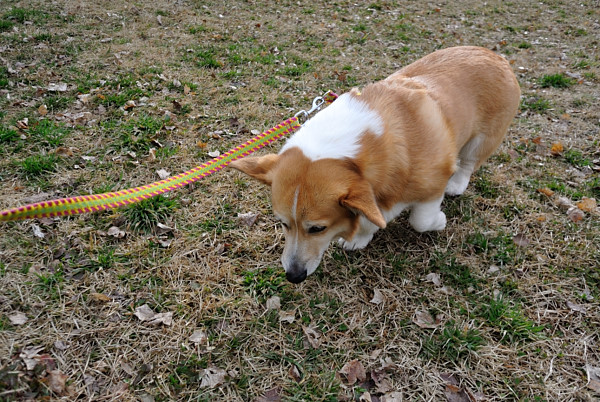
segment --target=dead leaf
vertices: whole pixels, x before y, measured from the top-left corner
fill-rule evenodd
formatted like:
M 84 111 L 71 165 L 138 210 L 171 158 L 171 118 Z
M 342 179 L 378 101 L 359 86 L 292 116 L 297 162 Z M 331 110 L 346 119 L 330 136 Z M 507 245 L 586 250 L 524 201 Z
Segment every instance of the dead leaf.
M 513 237 L 513 242 L 517 245 L 521 247 L 527 247 L 530 243 L 530 241 L 524 234 L 520 233 Z
M 115 238 L 122 238 L 126 236 L 126 232 L 120 229 L 120 228 L 116 226 L 113 226 L 109 228 L 107 232 L 107 235 Z
M 385 298 L 382 292 L 378 289 L 374 289 L 374 295 L 370 302 L 371 303 L 378 305 L 385 301 Z
M 439 286 L 438 287 L 442 285 L 442 282 L 440 277 L 439 274 L 435 273 L 432 272 L 427 275 L 425 279 L 426 279 L 426 281 L 432 282 L 435 286 Z
M 421 328 L 435 328 L 439 325 L 436 321 L 434 317 L 428 312 L 420 310 L 417 310 L 412 320 L 415 324 Z
M 249 213 L 244 213 L 242 214 L 238 213 L 237 217 L 238 217 L 241 223 L 249 227 L 252 227 L 256 222 L 260 214 L 259 213 L 251 212 L 247 212 Z
M 277 387 L 266 391 L 264 395 L 259 397 L 254 400 L 254 402 L 279 402 L 282 400 L 281 397 L 281 388 Z
M 26 315 L 23 313 L 19 312 L 15 312 L 15 313 L 9 316 L 8 317 L 12 325 L 21 325 L 25 324 L 28 320 Z
M 220 151 L 216 150 L 217 151 L 208 152 L 208 154 L 210 157 L 215 158 L 219 156 L 220 156 Z
M 164 180 L 170 176 L 170 172 L 169 172 L 164 169 L 161 169 L 156 171 L 157 175 L 158 173 L 159 178 Z
M 403 393 L 396 391 L 395 391 L 388 394 L 383 395 L 380 400 L 382 401 L 380 402 L 403 402 L 405 399 Z
M 227 373 L 225 370 L 213 366 L 203 370 L 203 374 L 201 379 L 200 388 L 215 388 L 220 385 L 224 384 Z
M 207 143 L 200 141 L 196 143 L 197 147 L 202 148 L 200 149 L 205 149 L 208 145 Z
M 173 313 L 171 312 L 167 312 L 165 313 L 159 313 L 157 314 L 150 320 L 147 322 L 151 325 L 158 325 L 162 324 L 168 326 L 172 325 L 172 317 Z
M 184 94 L 187 95 L 190 93 L 191 89 L 188 85 L 184 85 Z
M 291 323 L 295 320 L 295 312 L 288 312 L 281 310 L 280 310 L 278 316 L 279 314 L 279 320 L 284 322 Z
M 205 346 L 208 342 L 208 337 L 205 332 L 206 331 L 200 330 L 195 330 L 193 334 L 190 336 L 189 340 L 194 343 L 201 344 L 205 344 Z
M 319 339 L 321 335 L 311 326 L 303 326 L 303 331 L 307 338 L 308 342 L 312 348 L 317 349 L 321 344 L 321 340 Z
M 147 321 L 153 318 L 156 314 L 150 308 L 147 304 L 143 304 L 145 305 L 140 306 L 135 309 L 135 311 L 134 315 L 140 319 L 140 321 Z
M 564 197 L 559 197 L 556 201 L 556 205 L 561 209 L 565 211 L 569 210 L 569 209 L 574 207 L 573 203 L 568 198 Z
M 43 104 L 38 107 L 38 113 L 42 116 L 43 116 L 47 115 L 48 111 L 47 106 L 44 104 Z
M 69 348 L 69 345 L 65 342 L 61 340 L 57 340 L 56 342 L 55 340 L 54 347 L 57 349 L 63 351 Z
M 94 292 L 90 293 L 90 298 L 95 301 L 100 302 L 108 302 L 112 300 L 110 297 L 102 293 L 97 293 Z
M 583 197 L 581 201 L 575 204 L 581 210 L 585 212 L 592 212 L 596 211 L 597 207 L 597 204 L 595 199 L 593 198 Z
M 175 111 L 179 111 L 183 108 L 182 107 L 181 103 L 176 100 L 173 100 L 172 102 L 173 108 Z
M 587 310 L 585 306 L 584 306 L 567 301 L 566 303 L 569 308 L 573 311 L 579 312 L 585 314 Z
M 590 365 L 586 365 L 586 371 L 588 376 L 588 380 L 587 387 L 592 390 L 598 393 L 600 393 L 600 368 L 591 366 Z
M 293 365 L 290 368 L 289 372 L 288 370 L 288 376 L 298 383 L 302 380 L 302 377 L 297 367 L 298 366 Z
M 350 361 L 346 363 L 338 373 L 343 375 L 345 377 L 347 385 L 354 385 L 357 381 L 362 382 L 366 379 L 366 375 L 364 367 L 361 362 L 355 359 Z
M 59 395 L 63 395 L 65 393 L 67 376 L 59 370 L 53 370 L 49 372 L 48 379 L 48 384 L 51 390 L 55 393 Z
M 25 130 L 29 128 L 28 123 L 28 118 L 24 118 L 24 119 L 17 121 L 16 126 L 18 129 Z
M 567 211 L 567 215 L 572 222 L 579 222 L 583 220 L 585 216 L 584 212 L 580 210 L 580 209 L 576 207 L 572 207 Z
M 67 91 L 67 84 L 65 83 L 50 83 L 47 88 L 48 91 L 53 92 L 63 92 Z
M 370 393 L 367 391 L 366 390 L 359 398 L 359 402 L 373 402 L 373 400 Z
M 64 147 L 62 146 L 55 149 L 54 152 L 56 155 L 68 157 L 73 156 L 73 148 L 69 147 Z
M 550 151 L 552 155 L 557 156 L 562 154 L 564 150 L 564 146 L 559 142 L 557 142 L 552 144 L 551 149 Z
M 137 106 L 134 100 L 130 100 L 126 102 L 123 107 L 124 110 L 128 110 L 133 108 Z
M 35 237 L 42 238 L 46 237 L 39 225 L 35 224 L 32 224 L 32 229 Z
M 28 371 L 33 370 L 38 363 L 39 353 L 45 348 L 42 346 L 30 346 L 23 349 L 19 355 L 25 364 Z
M 543 194 L 549 197 L 551 197 L 554 193 L 554 191 L 546 187 L 547 188 L 543 188 L 537 189 L 538 192 Z
M 281 300 L 279 296 L 273 296 L 267 300 L 266 305 L 267 310 L 279 310 L 281 307 Z
M 471 402 L 468 393 L 462 388 L 452 384 L 446 384 L 444 392 L 448 402 Z

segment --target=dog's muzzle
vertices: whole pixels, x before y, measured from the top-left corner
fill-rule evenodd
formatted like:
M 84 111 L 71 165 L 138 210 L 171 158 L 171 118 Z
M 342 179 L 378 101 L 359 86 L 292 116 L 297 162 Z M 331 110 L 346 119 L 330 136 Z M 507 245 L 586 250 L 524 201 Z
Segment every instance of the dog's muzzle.
M 303 282 L 307 277 L 307 271 L 305 270 L 292 270 L 288 272 L 286 272 L 286 277 L 289 282 L 296 284 Z

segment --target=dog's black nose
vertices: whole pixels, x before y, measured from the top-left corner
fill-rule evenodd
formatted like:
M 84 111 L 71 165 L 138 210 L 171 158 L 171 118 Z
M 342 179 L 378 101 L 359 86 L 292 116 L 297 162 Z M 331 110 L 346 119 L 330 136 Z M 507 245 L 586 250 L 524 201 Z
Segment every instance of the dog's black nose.
M 307 275 L 307 274 L 306 270 L 298 272 L 294 271 L 286 272 L 286 277 L 289 282 L 296 284 L 300 283 L 306 279 Z

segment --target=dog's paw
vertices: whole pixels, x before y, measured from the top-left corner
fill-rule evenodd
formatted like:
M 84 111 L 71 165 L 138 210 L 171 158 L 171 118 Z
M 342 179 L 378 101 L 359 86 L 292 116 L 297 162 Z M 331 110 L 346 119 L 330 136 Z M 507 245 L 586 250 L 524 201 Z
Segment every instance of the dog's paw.
M 345 240 L 340 238 L 337 243 L 346 250 L 349 251 L 363 249 L 368 245 L 372 238 L 374 234 L 369 234 L 371 235 L 365 236 L 355 235 L 353 239 L 350 241 Z
M 446 187 L 445 192 L 446 195 L 455 196 L 463 194 L 468 186 L 470 177 L 457 173 L 452 176 L 449 180 Z
M 441 211 L 437 211 L 435 215 L 427 217 L 426 219 L 416 219 L 411 215 L 409 222 L 414 229 L 418 232 L 435 231 L 440 231 L 445 229 L 447 221 L 445 214 Z

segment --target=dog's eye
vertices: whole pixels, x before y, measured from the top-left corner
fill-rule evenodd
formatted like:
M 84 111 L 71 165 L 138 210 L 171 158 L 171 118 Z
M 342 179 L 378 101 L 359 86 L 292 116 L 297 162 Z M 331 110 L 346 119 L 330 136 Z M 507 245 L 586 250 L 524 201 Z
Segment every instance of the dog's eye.
M 313 226 L 309 228 L 308 231 L 309 234 L 314 234 L 319 233 L 325 230 L 326 228 L 326 226 Z

